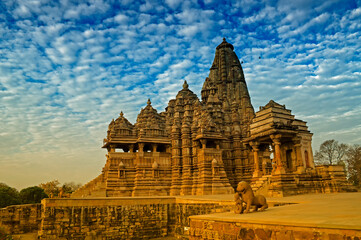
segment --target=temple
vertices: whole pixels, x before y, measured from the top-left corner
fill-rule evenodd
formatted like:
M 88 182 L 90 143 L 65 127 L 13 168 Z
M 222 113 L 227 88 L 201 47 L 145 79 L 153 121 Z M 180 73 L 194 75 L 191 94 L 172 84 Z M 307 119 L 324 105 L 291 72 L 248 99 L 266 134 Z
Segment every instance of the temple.
M 201 100 L 190 90 L 186 80 L 174 100 L 170 100 L 164 112 L 159 113 L 153 108 L 149 98 L 146 106 L 140 111 L 135 124 L 130 123 L 121 112 L 117 119 L 110 122 L 103 146 L 107 150 L 106 163 L 100 175 L 74 193 L 72 197 L 93 197 L 191 195 L 224 194 L 233 193 L 237 183 L 243 180 L 250 182 L 255 191 L 271 196 L 282 196 L 312 192 L 316 193 L 341 191 L 347 184 L 342 166 L 327 166 L 315 167 L 311 145 L 312 135 L 304 121 L 296 119 L 290 110 L 272 100 L 255 113 L 250 97 L 241 64 L 232 45 L 225 40 L 217 48 L 209 76 L 205 79 L 201 93 Z

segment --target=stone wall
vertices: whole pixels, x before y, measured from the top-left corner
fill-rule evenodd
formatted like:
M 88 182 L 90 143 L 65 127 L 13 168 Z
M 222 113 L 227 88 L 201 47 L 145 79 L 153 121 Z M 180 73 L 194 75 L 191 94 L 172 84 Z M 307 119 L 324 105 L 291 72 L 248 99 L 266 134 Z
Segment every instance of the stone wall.
M 190 216 L 207 214 L 214 213 L 233 211 L 234 207 L 234 201 L 207 201 L 209 202 L 201 201 L 193 201 L 177 199 L 176 203 L 170 205 L 169 230 L 169 235 L 174 236 L 180 239 L 188 239 L 189 235 L 190 220 Z
M 39 228 L 41 220 L 42 207 L 41 204 L 28 204 L 24 205 L 19 205 L 9 206 L 5 208 L 0 209 L 0 227 L 6 232 L 10 234 L 20 234 L 37 231 Z
M 46 199 L 42 201 L 43 209 L 43 216 L 39 232 L 39 239 L 90 239 L 94 240 L 101 239 L 146 239 L 157 238 L 167 236 L 175 236 L 180 239 L 188 239 L 188 230 L 190 225 L 189 216 L 219 212 L 230 211 L 234 205 L 232 201 L 218 201 L 186 200 L 172 197 L 142 198 L 111 198 L 77 199 Z
M 174 198 L 101 198 L 97 199 L 45 199 L 42 203 L 44 207 L 42 220 L 39 233 L 39 238 L 48 240 L 53 239 L 135 239 L 150 238 L 166 236 L 168 232 L 168 218 L 169 204 L 174 202 Z
M 346 229 L 338 229 L 314 227 L 302 227 L 278 225 L 257 224 L 228 222 L 222 221 L 209 221 L 201 219 L 191 219 L 189 235 L 190 235 L 190 240 L 249 240 L 287 240 L 291 239 L 296 240 L 306 239 L 329 240 L 340 240 L 342 239 L 357 240 L 361 239 L 361 231 Z
M 173 197 L 140 197 L 136 198 L 104 198 L 82 199 L 63 199 L 59 198 L 49 199 L 44 199 L 41 204 L 9 206 L 0 210 L 0 227 L 10 234 L 22 234 L 32 232 L 38 232 L 39 239 L 86 239 L 90 240 L 107 239 L 146 239 L 157 238 L 167 236 L 174 236 L 180 239 L 188 239 L 189 230 L 190 224 L 189 217 L 193 215 L 209 214 L 211 213 L 231 211 L 234 205 L 233 201 L 216 201 L 197 199 L 185 199 Z

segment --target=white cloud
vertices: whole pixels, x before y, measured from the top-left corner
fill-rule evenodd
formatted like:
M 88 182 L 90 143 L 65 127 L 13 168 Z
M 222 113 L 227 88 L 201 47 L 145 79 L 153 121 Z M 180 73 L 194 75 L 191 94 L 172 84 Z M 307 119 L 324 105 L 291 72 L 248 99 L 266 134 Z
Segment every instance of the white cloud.
M 128 16 L 125 15 L 120 13 L 121 14 L 119 14 L 114 17 L 114 21 L 118 23 L 118 24 L 122 24 L 127 23 L 129 19 Z
M 166 3 L 170 8 L 175 9 L 184 1 L 180 0 L 165 0 Z

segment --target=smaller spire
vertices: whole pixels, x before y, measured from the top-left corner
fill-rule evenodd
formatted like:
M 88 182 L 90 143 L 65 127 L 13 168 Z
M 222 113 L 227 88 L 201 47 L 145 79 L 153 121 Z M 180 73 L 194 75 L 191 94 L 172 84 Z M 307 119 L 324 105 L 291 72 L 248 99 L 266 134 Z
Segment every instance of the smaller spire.
M 158 165 L 159 166 L 157 162 L 155 160 L 152 165 L 152 167 L 154 170 L 158 169 Z
M 120 168 L 124 168 L 125 166 L 123 162 L 121 160 L 118 166 Z
M 148 97 L 147 105 L 151 105 L 151 102 L 149 98 Z
M 120 117 L 123 117 L 124 115 L 122 111 L 120 113 Z
M 183 89 L 188 89 L 188 86 L 190 85 L 188 85 L 186 80 L 185 80 L 183 85 Z

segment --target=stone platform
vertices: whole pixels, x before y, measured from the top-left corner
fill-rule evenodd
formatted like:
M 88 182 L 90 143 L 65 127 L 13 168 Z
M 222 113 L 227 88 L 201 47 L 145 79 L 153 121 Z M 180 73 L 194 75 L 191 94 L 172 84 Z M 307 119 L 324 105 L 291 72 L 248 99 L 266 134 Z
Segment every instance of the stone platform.
M 271 239 L 290 239 L 294 240 L 301 239 L 324 239 L 333 240 L 344 239 L 357 240 L 361 239 L 361 193 L 339 193 L 335 194 L 326 194 L 304 195 L 280 198 L 268 198 L 268 201 L 276 205 L 282 205 L 284 206 L 271 207 L 265 211 L 247 214 L 235 214 L 232 212 L 218 213 L 206 215 L 191 216 L 189 234 L 191 240 L 206 239 Z
M 193 240 L 204 239 L 252 239 L 273 240 L 286 239 L 295 240 L 299 239 L 356 240 L 361 240 L 361 193 L 337 193 L 333 194 L 323 194 L 303 195 L 279 198 L 267 198 L 270 207 L 266 211 L 247 214 L 233 214 L 234 204 L 233 195 L 182 196 L 164 197 L 138 197 L 71 199 L 44 199 L 41 204 L 10 206 L 0 210 L 0 227 L 7 229 L 14 239 L 85 239 L 89 240 L 112 239 L 189 239 Z

